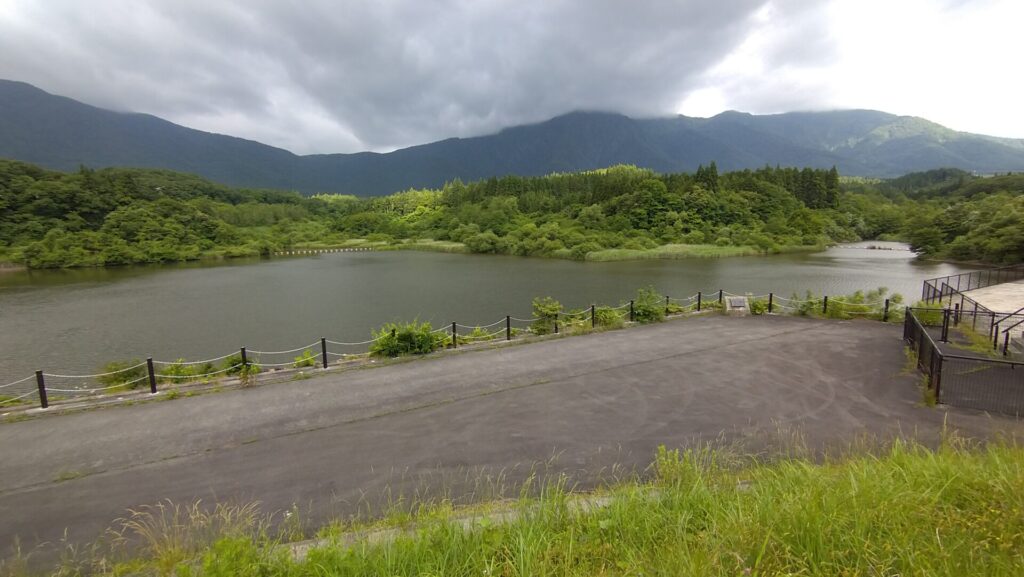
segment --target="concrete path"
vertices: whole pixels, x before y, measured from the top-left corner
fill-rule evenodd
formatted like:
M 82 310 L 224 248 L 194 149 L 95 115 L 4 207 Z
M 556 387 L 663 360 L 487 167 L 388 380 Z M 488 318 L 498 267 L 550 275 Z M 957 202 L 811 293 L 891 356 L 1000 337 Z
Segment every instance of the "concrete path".
M 899 375 L 905 363 L 899 326 L 870 322 L 837 322 L 784 317 L 731 318 L 710 315 L 651 326 L 475 352 L 448 354 L 380 368 L 325 375 L 309 380 L 0 425 L 0 548 L 5 556 L 17 534 L 24 545 L 59 540 L 66 529 L 71 542 L 92 540 L 128 508 L 161 501 L 260 501 L 267 512 L 297 504 L 319 521 L 363 507 L 390 488 L 394 494 L 440 485 L 454 493 L 472 489 L 480 471 L 503 471 L 512 485 L 536 462 L 589 480 L 616 467 L 642 468 L 651 462 L 657 444 L 676 446 L 723 435 L 759 446 L 769 443 L 779 428 L 800 430 L 812 446 L 845 442 L 864 432 L 885 437 L 900 433 L 936 440 L 945 420 L 969 436 L 985 436 L 1000 430 L 1022 433 L 1019 422 L 970 412 L 921 407 L 916 375 Z
M 992 311 L 1003 313 L 1011 313 L 1024 307 L 1024 279 L 1016 281 L 1004 283 L 964 292 L 962 293 Z

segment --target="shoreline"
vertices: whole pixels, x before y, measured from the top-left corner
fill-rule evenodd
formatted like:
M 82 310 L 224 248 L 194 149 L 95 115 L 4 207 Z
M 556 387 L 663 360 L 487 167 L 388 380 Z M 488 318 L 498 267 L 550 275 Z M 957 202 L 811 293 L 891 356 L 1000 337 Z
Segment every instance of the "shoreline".
M 779 246 L 766 250 L 750 246 L 670 243 L 647 249 L 611 248 L 588 252 L 582 258 L 574 257 L 570 249 L 559 249 L 547 255 L 512 255 L 504 253 L 473 253 L 464 243 L 429 239 L 419 240 L 404 239 L 400 242 L 369 241 L 362 239 L 353 239 L 344 243 L 299 245 L 277 251 L 270 255 L 252 254 L 227 255 L 222 253 L 207 254 L 195 259 L 175 261 L 133 263 L 117 265 L 81 266 L 34 268 L 19 264 L 0 262 L 0 273 L 51 270 L 115 268 L 190 263 L 206 263 L 247 259 L 268 259 L 298 256 L 308 256 L 337 251 L 359 249 L 378 251 L 395 251 L 400 250 L 454 254 L 497 256 L 516 256 L 527 258 L 570 260 L 580 262 L 619 262 L 645 260 L 675 260 L 744 257 L 820 252 L 829 248 L 852 243 L 838 243 L 814 245 L 795 245 Z M 919 258 L 931 262 L 944 262 L 974 266 L 993 266 L 982 263 Z M 303 254 L 282 254 L 286 252 L 295 252 Z M 850 247 L 868 250 L 868 247 Z

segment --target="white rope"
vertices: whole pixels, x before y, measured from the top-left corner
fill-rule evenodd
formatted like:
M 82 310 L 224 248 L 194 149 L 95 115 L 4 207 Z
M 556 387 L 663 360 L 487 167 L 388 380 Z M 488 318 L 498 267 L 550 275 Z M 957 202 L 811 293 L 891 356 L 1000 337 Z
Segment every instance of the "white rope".
M 251 351 L 247 350 L 247 353 L 250 352 L 254 354 L 271 355 L 286 354 L 293 353 L 306 350 L 314 347 L 321 343 L 318 341 L 306 346 L 290 350 L 280 351 L 263 351 L 253 350 Z
M 198 375 L 176 375 L 158 374 L 157 377 L 167 379 L 197 379 L 205 377 L 212 376 L 227 372 L 242 366 L 242 363 L 238 363 L 234 365 L 217 371 Z
M 12 397 L 7 399 L 0 400 L 0 404 L 9 403 L 16 401 L 37 393 L 36 389 L 16 397 Z
M 528 323 L 536 322 L 537 321 L 541 319 L 539 318 L 523 319 L 513 317 L 509 317 L 512 321 Z
M 8 387 L 22 383 L 27 381 L 35 377 L 35 375 L 30 375 L 30 376 L 22 379 L 18 381 L 12 382 L 5 385 L 0 385 L 0 389 Z
M 350 343 L 333 341 L 329 340 L 325 341 L 330 344 L 341 346 L 357 346 L 369 344 L 376 342 L 377 339 L 373 339 L 365 341 Z
M 485 335 L 471 336 L 468 335 L 464 336 L 460 335 L 459 338 L 469 340 L 489 340 L 494 338 L 495 336 L 503 334 L 506 332 L 505 329 L 501 329 L 492 333 L 484 334 Z
M 119 388 L 128 387 L 131 385 L 142 381 L 148 379 L 148 375 L 142 376 L 144 377 L 127 382 L 100 388 L 61 389 L 48 387 L 46 388 L 47 392 L 77 393 L 92 394 L 103 391 Z
M 95 378 L 114 375 L 146 366 L 146 362 L 144 362 L 137 365 L 114 371 L 100 374 L 82 375 L 66 375 L 43 373 L 45 377 L 60 378 Z
M 240 351 L 236 351 L 231 353 L 214 358 L 200 361 L 163 361 L 153 360 L 154 364 L 169 365 L 199 365 L 212 363 L 216 361 L 222 360 L 234 355 L 240 354 Z
M 255 361 L 250 364 L 258 366 L 274 367 L 289 366 L 294 366 L 297 364 L 303 363 L 321 357 L 321 353 L 316 353 L 318 354 L 308 357 L 303 357 L 302 359 L 295 361 L 280 363 L 266 363 Z
M 457 324 L 458 327 L 466 328 L 472 330 L 477 328 L 484 329 L 492 327 L 504 322 L 507 320 L 504 318 L 487 325 L 468 326 L 460 324 Z
M 350 354 L 328 352 L 329 356 L 350 358 L 363 357 L 369 356 L 370 354 L 369 352 L 365 353 L 348 353 Z

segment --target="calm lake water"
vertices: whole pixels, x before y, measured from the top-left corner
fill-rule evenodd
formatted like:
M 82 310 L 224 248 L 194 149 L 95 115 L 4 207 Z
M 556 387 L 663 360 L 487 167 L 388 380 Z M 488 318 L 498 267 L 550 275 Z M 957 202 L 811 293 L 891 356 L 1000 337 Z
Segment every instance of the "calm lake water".
M 662 293 L 682 298 L 700 291 L 789 295 L 806 291 L 834 295 L 885 286 L 916 301 L 924 279 L 969 270 L 953 264 L 917 262 L 907 250 L 867 250 L 865 242 L 811 254 L 713 259 L 662 260 L 598 263 L 496 256 L 462 255 L 402 251 L 324 254 L 319 256 L 206 264 L 190 264 L 83 270 L 0 273 L 0 385 L 32 374 L 37 368 L 52 373 L 90 373 L 109 360 L 152 357 L 159 360 L 204 359 L 228 353 L 242 346 L 262 350 L 290 349 L 317 341 L 321 336 L 340 341 L 362 341 L 370 338 L 370 329 L 387 321 L 419 319 L 439 326 L 455 321 L 467 325 L 484 325 L 509 315 L 528 318 L 534 296 L 552 296 L 568 307 L 618 303 L 629 299 L 638 287 L 652 285 Z M 870 243 L 900 248 L 897 243 Z

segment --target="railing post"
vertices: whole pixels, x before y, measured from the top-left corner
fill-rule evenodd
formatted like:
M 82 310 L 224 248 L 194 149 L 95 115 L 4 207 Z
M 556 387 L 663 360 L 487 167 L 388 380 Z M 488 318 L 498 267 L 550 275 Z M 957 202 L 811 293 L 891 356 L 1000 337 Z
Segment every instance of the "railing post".
M 774 295 L 770 291 L 769 296 L 768 307 L 768 311 L 769 313 L 773 313 L 773 299 Z
M 554 322 L 554 334 L 558 334 L 559 332 L 559 326 L 558 322 L 559 318 L 559 313 L 557 312 L 555 313 Z
M 697 311 L 700 312 L 702 308 L 702 293 L 699 291 L 697 294 Z
M 959 302 L 954 304 L 953 323 L 955 325 L 959 325 L 960 313 L 960 306 Z
M 1004 331 L 1003 353 L 1003 357 L 1008 356 L 1008 346 L 1010 335 L 1009 331 L 1005 332 Z
M 152 357 L 148 357 L 146 363 L 147 361 L 147 367 L 148 377 L 151 393 L 152 394 L 157 394 L 157 385 L 156 381 L 153 361 Z
M 323 368 L 327 369 L 329 365 L 328 359 L 328 355 L 326 339 L 325 337 L 321 337 L 321 342 L 322 364 Z
M 890 299 L 886 298 L 884 302 L 883 318 L 883 322 L 887 322 L 889 317 Z
M 590 308 L 592 325 L 592 329 L 596 327 L 596 311 L 595 306 L 593 303 Z
M 457 348 L 457 329 L 456 322 L 453 321 L 451 324 L 451 336 L 452 340 L 451 342 L 452 348 Z
M 630 322 L 634 322 L 635 316 L 634 304 L 634 300 L 631 299 L 629 305 L 629 320 Z
M 669 314 L 670 298 L 667 294 L 665 297 L 665 313 L 666 317 Z
M 246 347 L 241 347 L 240 349 L 240 353 L 242 365 L 243 369 L 244 368 L 248 366 L 248 362 L 247 358 Z
M 718 302 L 720 305 L 723 304 L 724 300 L 723 302 L 724 291 L 721 289 L 720 288 L 718 298 Z
M 932 381 L 936 403 L 941 402 L 941 385 L 942 367 L 944 360 L 941 351 L 939 351 L 937 347 L 933 353 L 933 364 L 935 365 L 932 371 Z
M 43 373 L 41 370 L 36 370 L 36 378 L 41 408 L 46 409 L 49 405 L 45 385 Z
M 510 315 L 506 315 L 506 339 L 507 341 L 511 340 L 511 324 Z
M 940 341 L 944 343 L 948 343 L 948 335 L 949 325 L 951 314 L 951 310 L 947 308 L 943 310 L 943 322 Z
M 993 331 L 991 334 L 993 341 L 993 350 L 997 350 L 998 348 L 999 323 L 996 323 L 993 327 Z M 993 316 L 994 319 L 994 313 Z
M 828 306 L 828 297 L 827 295 L 823 297 L 823 305 L 822 312 L 823 314 L 827 314 Z

